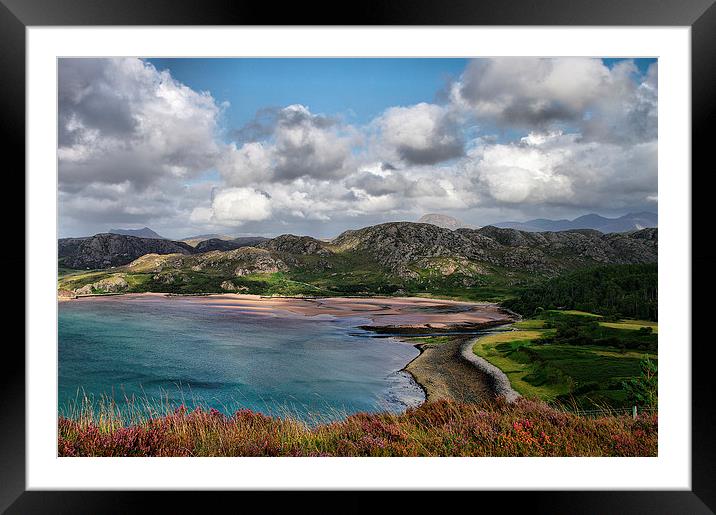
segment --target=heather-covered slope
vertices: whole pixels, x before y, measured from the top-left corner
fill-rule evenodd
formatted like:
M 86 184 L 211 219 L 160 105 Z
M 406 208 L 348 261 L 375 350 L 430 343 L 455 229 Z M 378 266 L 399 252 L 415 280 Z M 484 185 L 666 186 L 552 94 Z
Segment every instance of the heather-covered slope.
M 471 456 L 657 456 L 657 415 L 640 415 L 637 419 L 627 416 L 582 417 L 554 409 L 541 402 L 521 400 L 509 406 L 504 403 L 466 404 L 445 401 L 429 402 L 400 415 L 363 413 L 350 416 L 344 420 L 311 428 L 290 418 L 273 418 L 246 409 L 227 416 L 214 409 L 189 411 L 182 406 L 174 412 L 126 427 L 109 412 L 101 418 L 98 413 L 79 413 L 76 419 L 59 418 L 58 455 L 66 456 Z

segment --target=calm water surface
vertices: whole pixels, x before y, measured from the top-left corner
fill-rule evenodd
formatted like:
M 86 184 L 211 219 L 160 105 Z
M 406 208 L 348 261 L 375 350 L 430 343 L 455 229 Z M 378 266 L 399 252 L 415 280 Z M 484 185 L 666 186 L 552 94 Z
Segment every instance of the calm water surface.
M 401 411 L 424 400 L 423 392 L 407 373 L 399 371 L 419 353 L 413 346 L 391 338 L 371 338 L 369 333 L 355 328 L 367 321 L 363 318 L 291 317 L 241 313 L 234 309 L 205 305 L 197 298 L 129 297 L 78 300 L 59 303 L 59 410 L 65 413 L 81 391 L 96 397 L 106 394 L 121 402 L 126 397 L 166 399 L 172 404 L 209 405 L 229 414 L 242 407 L 276 415 L 290 413 L 306 420 L 329 420 L 360 411 Z

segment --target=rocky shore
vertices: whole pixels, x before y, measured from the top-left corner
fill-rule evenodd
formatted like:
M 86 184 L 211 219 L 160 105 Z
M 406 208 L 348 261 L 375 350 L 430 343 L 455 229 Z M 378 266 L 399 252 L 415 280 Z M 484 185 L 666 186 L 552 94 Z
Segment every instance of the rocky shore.
M 413 360 L 404 368 L 426 392 L 426 401 L 435 401 L 441 399 L 455 400 L 461 402 L 478 403 L 495 398 L 490 388 L 490 378 L 480 370 L 461 358 L 460 354 L 463 343 L 474 340 L 473 336 L 453 336 L 448 342 L 439 344 L 417 344 L 416 347 L 421 351 L 420 355 Z

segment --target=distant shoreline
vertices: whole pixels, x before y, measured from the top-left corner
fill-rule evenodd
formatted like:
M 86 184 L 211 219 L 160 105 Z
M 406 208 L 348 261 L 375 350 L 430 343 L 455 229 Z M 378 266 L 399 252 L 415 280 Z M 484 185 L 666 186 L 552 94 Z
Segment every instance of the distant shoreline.
M 357 328 L 392 336 L 415 334 L 475 331 L 511 321 L 514 317 L 496 304 L 420 297 L 365 296 L 343 297 L 331 297 L 265 296 L 245 294 L 178 294 L 149 292 L 145 293 L 91 294 L 66 298 L 60 297 L 60 301 L 90 299 L 100 302 L 105 299 L 121 297 L 127 299 L 188 299 L 201 304 L 235 310 L 239 313 L 252 313 L 279 316 L 312 316 L 323 315 L 337 317 L 362 317 L 369 323 L 358 323 Z

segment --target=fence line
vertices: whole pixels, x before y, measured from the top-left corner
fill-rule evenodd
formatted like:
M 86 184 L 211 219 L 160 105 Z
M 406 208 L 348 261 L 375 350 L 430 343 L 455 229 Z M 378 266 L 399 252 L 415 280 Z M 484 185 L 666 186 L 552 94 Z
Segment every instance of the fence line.
M 613 416 L 626 415 L 630 415 L 635 418 L 640 414 L 647 413 L 649 414 L 658 413 L 658 408 L 654 407 L 640 407 L 632 406 L 634 407 L 620 408 L 614 408 L 592 409 L 589 410 L 573 409 L 562 407 L 561 410 L 578 416 L 589 417 Z

